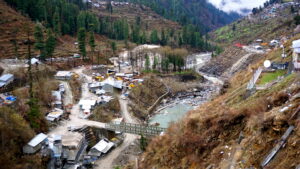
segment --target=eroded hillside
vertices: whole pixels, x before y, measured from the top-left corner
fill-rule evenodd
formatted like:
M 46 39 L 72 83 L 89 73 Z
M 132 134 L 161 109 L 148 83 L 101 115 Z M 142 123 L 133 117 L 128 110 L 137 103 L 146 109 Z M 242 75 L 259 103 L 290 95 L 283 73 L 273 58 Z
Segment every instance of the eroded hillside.
M 299 140 L 300 136 L 299 123 L 299 106 L 300 78 L 299 73 L 295 73 L 287 75 L 282 79 L 267 89 L 257 91 L 252 96 L 247 97 L 246 86 L 252 75 L 251 69 L 255 70 L 262 65 L 264 59 L 277 60 L 280 58 L 280 49 L 269 53 L 259 61 L 249 66 L 249 68 L 236 74 L 230 81 L 230 85 L 226 93 L 213 99 L 213 101 L 206 103 L 196 110 L 190 112 L 188 116 L 182 121 L 171 126 L 168 130 L 165 135 L 155 138 L 147 149 L 147 151 L 141 159 L 141 168 L 229 168 L 259 168 L 264 159 L 278 142 L 289 126 L 295 126 L 294 130 L 288 138 L 285 145 L 267 165 L 268 168 L 294 168 L 299 164 L 300 145 Z M 290 42 L 286 44 L 290 46 Z

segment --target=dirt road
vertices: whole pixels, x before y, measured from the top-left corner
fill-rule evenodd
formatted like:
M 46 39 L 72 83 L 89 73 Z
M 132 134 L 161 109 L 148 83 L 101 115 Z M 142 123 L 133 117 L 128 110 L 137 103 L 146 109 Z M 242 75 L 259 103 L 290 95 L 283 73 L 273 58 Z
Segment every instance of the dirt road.
M 92 127 L 103 128 L 105 127 L 105 123 L 97 122 L 96 121 L 92 121 L 80 118 L 80 116 L 81 110 L 80 112 L 79 104 L 74 104 L 76 105 L 73 105 L 69 118 L 69 120 L 66 120 L 62 121 L 60 125 L 52 130 L 48 133 L 49 136 L 54 134 L 57 135 L 63 135 L 68 133 L 68 126 L 82 126 L 87 125 Z M 60 83 L 64 84 L 65 88 L 64 103 L 64 105 L 73 104 L 73 97 L 71 89 L 68 83 L 68 82 L 63 81 Z M 88 87 L 87 83 L 83 83 L 82 86 L 82 98 L 85 99 L 95 99 L 96 96 L 95 96 L 91 93 L 88 91 Z M 81 68 L 75 71 L 75 72 L 81 75 L 82 76 L 81 71 L 82 73 L 83 68 Z
M 100 159 L 100 160 L 96 162 L 96 164 L 95 169 L 113 169 L 114 167 L 114 160 L 117 159 L 118 156 L 122 154 L 120 153 L 124 150 L 138 138 L 138 136 L 137 135 L 129 134 L 125 134 L 125 137 L 123 142 L 122 145 L 116 148 L 108 154 Z M 121 99 L 121 97 L 118 97 L 120 104 L 122 116 L 124 118 L 125 122 L 132 123 L 138 123 L 138 121 L 132 116 L 131 115 L 128 110 L 128 101 L 126 100 Z
M 75 104 L 72 109 L 70 116 L 70 120 L 62 121 L 60 125 L 54 129 L 48 134 L 49 136 L 54 134 L 61 135 L 67 134 L 69 132 L 67 128 L 69 126 L 81 126 L 85 125 L 92 126 L 100 128 L 104 128 L 105 124 L 100 122 L 92 121 L 80 118 L 80 113 L 79 105 Z M 136 140 L 138 136 L 130 134 L 125 134 L 124 140 L 122 144 L 118 147 L 96 162 L 95 169 L 113 169 L 113 163 L 116 158 L 120 155 L 122 151 Z M 80 75 L 83 79 L 84 83 L 82 83 L 82 99 L 97 99 L 97 96 L 89 92 L 88 87 L 88 83 L 93 81 L 91 76 L 85 75 L 82 71 L 86 68 L 82 67 L 72 70 L 76 73 Z M 122 99 L 119 95 L 118 99 L 119 99 L 122 115 L 125 121 L 131 123 L 139 123 L 135 118 L 131 116 L 128 110 L 128 101 Z M 65 94 L 64 101 L 65 105 L 73 103 L 73 96 L 68 82 L 62 82 L 65 87 Z
M 81 112 L 79 106 L 79 104 L 75 104 L 72 108 L 71 113 L 69 117 L 69 120 L 66 120 L 62 121 L 60 125 L 48 133 L 49 136 L 53 134 L 62 135 L 66 134 L 70 131 L 67 130 L 68 126 L 85 126 L 83 125 L 93 126 L 99 128 L 104 128 L 105 124 L 100 122 L 92 121 L 80 118 Z M 81 72 L 85 69 L 83 67 L 72 70 L 84 78 L 84 83 L 82 83 L 82 99 L 95 99 L 98 97 L 88 91 L 88 83 L 89 82 L 93 79 L 92 78 L 85 75 Z M 65 90 L 64 101 L 64 105 L 73 104 L 73 97 L 71 89 L 68 83 L 68 82 L 63 81 L 60 83 L 64 84 Z

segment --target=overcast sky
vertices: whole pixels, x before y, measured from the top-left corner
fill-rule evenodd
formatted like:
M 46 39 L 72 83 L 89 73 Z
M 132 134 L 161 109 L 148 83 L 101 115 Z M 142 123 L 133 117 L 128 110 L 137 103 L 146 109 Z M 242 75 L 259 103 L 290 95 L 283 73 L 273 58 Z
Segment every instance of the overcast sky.
M 266 3 L 266 0 L 207 0 L 211 3 L 218 8 L 226 12 L 228 12 L 232 11 L 237 12 L 241 14 L 243 14 L 245 9 L 251 10 L 255 7 L 259 7 L 261 4 L 262 6 L 265 1 Z

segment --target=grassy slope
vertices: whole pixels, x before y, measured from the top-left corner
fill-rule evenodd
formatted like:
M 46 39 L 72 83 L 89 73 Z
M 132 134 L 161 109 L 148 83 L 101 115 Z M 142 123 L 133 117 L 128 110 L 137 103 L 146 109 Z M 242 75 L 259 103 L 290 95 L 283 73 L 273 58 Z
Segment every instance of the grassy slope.
M 201 68 L 201 71 L 211 74 L 221 75 L 239 59 L 246 54 L 248 54 L 244 50 L 234 46 L 235 43 L 240 43 L 246 45 L 253 43 L 257 39 L 263 39 L 266 43 L 273 39 L 276 39 L 291 35 L 295 27 L 293 23 L 293 18 L 294 14 L 291 14 L 289 8 L 283 10 L 279 10 L 277 13 L 278 17 L 265 20 L 257 19 L 265 15 L 263 14 L 259 14 L 255 16 L 250 19 L 246 18 L 241 19 L 231 24 L 218 29 L 214 31 L 209 33 L 210 39 L 215 43 L 222 47 L 224 51 L 218 56 L 212 59 L 210 63 Z M 264 56 L 260 54 L 255 54 L 250 57 L 249 63 L 254 63 L 259 59 Z M 235 31 L 233 31 L 233 25 L 235 25 Z M 280 59 L 276 61 L 281 61 Z
M 165 135 L 155 138 L 147 149 L 141 161 L 143 168 L 205 168 L 209 166 L 215 168 L 229 168 L 230 164 L 236 164 L 234 168 L 248 168 L 252 166 L 259 168 L 260 163 L 267 154 L 280 138 L 290 124 L 296 125 L 297 127 L 289 139 L 285 147 L 276 156 L 269 165 L 270 168 L 294 168 L 298 164 L 300 144 L 299 145 L 300 134 L 299 121 L 294 119 L 289 120 L 292 114 L 300 104 L 299 99 L 288 101 L 289 95 L 294 95 L 300 92 L 300 78 L 299 74 L 293 74 L 288 76 L 277 84 L 266 90 L 259 91 L 247 99 L 243 97 L 246 92 L 246 85 L 252 75 L 251 71 L 245 70 L 235 75 L 230 81 L 230 87 L 224 95 L 219 96 L 192 112 L 182 121 L 170 127 Z M 263 63 L 264 59 L 276 60 L 280 59 L 279 50 L 269 53 L 257 63 L 250 65 L 248 70 L 257 68 Z M 292 104 L 291 108 L 284 112 L 279 111 L 282 107 Z M 286 44 L 290 45 L 291 41 Z M 241 141 L 239 145 L 238 140 Z

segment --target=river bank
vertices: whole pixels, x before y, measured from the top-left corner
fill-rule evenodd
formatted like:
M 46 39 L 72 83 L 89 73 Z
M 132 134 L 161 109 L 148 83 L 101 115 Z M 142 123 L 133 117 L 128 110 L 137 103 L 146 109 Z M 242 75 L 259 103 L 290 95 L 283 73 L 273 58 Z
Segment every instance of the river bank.
M 161 104 L 157 107 L 153 114 L 148 117 L 149 124 L 154 125 L 158 125 L 166 128 L 170 123 L 175 122 L 183 118 L 188 111 L 195 109 L 211 99 L 213 96 L 218 95 L 223 84 L 223 81 L 216 77 L 211 76 L 198 71 L 206 63 L 210 61 L 211 57 L 211 53 L 202 53 L 198 54 L 193 54 L 188 57 L 187 66 L 195 69 L 197 73 L 205 78 L 205 80 L 201 81 L 197 84 L 189 86 L 192 88 L 182 91 L 178 92 L 163 100 Z

